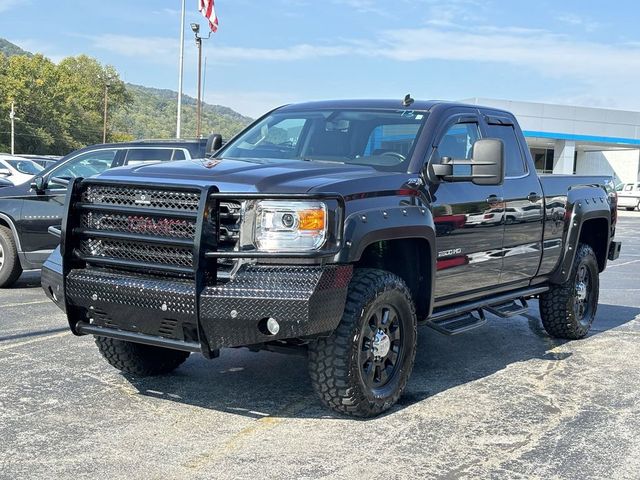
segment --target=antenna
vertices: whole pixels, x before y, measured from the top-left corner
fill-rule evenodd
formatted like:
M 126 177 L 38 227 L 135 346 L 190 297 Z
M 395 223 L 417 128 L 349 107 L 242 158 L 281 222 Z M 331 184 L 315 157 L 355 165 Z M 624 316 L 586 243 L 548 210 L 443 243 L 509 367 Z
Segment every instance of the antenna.
M 404 97 L 403 104 L 403 106 L 407 107 L 411 106 L 414 102 L 415 100 L 410 96 L 412 95 L 408 94 Z

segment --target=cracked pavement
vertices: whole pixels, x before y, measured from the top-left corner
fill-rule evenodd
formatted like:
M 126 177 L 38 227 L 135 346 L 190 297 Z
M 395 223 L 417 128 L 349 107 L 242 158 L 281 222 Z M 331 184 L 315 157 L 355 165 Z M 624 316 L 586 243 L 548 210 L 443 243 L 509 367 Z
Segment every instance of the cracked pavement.
M 218 479 L 291 478 L 521 478 L 638 479 L 640 473 L 640 212 L 620 212 L 617 237 L 624 242 L 621 257 L 602 274 L 600 302 L 594 327 L 586 340 L 566 342 L 549 338 L 542 329 L 535 300 L 528 315 L 505 319 L 491 317 L 488 325 L 456 337 L 445 337 L 427 328 L 419 329 L 419 351 L 407 392 L 392 412 L 372 420 L 357 420 L 336 416 L 319 405 L 307 379 L 306 358 L 227 349 L 213 362 L 195 354 L 173 374 L 144 380 L 124 377 L 102 360 L 90 337 L 76 338 L 66 331 L 66 318 L 40 291 L 38 273 L 25 273 L 16 288 L 0 291 L 0 478 L 93 478 L 97 473 L 106 478 L 214 478 Z

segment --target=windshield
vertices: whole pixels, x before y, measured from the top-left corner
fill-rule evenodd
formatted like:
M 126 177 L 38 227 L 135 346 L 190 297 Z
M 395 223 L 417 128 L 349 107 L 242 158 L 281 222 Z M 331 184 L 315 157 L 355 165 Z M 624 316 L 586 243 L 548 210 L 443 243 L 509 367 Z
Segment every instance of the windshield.
M 31 175 L 35 175 L 42 171 L 43 167 L 30 160 L 5 160 L 10 166 L 19 172 L 25 174 Z
M 349 164 L 367 165 L 382 170 L 402 171 L 406 169 L 420 131 L 428 114 L 423 111 L 397 110 L 359 110 L 337 109 L 333 110 L 274 112 L 258 122 L 228 145 L 220 152 L 220 156 L 226 158 L 303 160 L 308 161 L 328 161 Z

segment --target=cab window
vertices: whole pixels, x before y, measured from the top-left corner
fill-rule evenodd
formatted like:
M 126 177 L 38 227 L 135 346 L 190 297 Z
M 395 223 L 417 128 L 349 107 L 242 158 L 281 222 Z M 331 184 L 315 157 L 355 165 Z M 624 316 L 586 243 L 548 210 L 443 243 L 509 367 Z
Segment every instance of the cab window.
M 62 188 L 66 189 L 66 185 L 57 184 L 53 177 L 68 179 L 72 179 L 78 177 L 88 178 L 97 175 L 110 168 L 111 168 L 118 150 L 104 150 L 92 151 L 81 154 L 73 158 L 49 172 L 49 188 Z
M 440 157 L 447 157 L 459 160 L 468 160 L 472 158 L 472 151 L 473 145 L 479 138 L 478 123 L 462 123 L 450 126 L 438 144 L 437 150 Z
M 168 161 L 173 159 L 174 150 L 166 148 L 141 148 L 137 149 L 128 149 L 125 160 L 125 165 L 132 165 L 149 162 Z
M 505 177 L 518 177 L 526 174 L 526 170 L 525 161 L 514 129 L 512 125 L 490 125 L 487 125 L 487 134 L 488 138 L 497 138 L 502 140 L 504 144 L 505 162 Z

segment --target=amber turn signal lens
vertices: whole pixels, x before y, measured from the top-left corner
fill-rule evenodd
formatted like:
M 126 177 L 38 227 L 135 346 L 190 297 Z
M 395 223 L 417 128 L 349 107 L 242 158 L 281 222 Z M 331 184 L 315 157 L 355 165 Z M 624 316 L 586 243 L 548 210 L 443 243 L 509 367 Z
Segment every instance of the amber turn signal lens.
M 315 209 L 311 210 L 302 210 L 298 212 L 299 218 L 299 223 L 298 230 L 306 231 L 313 230 L 324 230 L 326 224 L 325 211 L 321 209 Z

